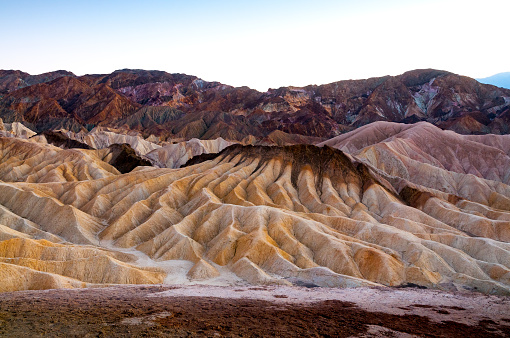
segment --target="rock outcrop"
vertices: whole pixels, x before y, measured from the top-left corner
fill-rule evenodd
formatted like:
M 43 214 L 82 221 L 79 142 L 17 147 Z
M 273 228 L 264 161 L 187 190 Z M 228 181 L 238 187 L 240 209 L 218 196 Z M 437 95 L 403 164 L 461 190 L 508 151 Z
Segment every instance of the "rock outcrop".
M 36 135 L 36 133 L 22 124 L 18 122 L 8 123 L 3 123 L 3 121 L 0 117 L 0 136 L 3 137 L 13 137 L 26 139 Z
M 405 285 L 410 283 L 432 288 L 477 290 L 491 294 L 510 294 L 510 193 L 504 168 L 509 147 L 504 136 L 462 136 L 424 124 L 412 126 L 382 123 L 366 127 L 328 143 L 345 151 L 326 146 L 301 145 L 278 147 L 232 145 L 215 154 L 200 155 L 194 158 L 194 164 L 178 169 L 139 167 L 124 175 L 100 159 L 100 150 L 64 150 L 51 145 L 6 138 L 1 139 L 2 165 L 0 172 L 0 275 L 11 276 L 4 290 L 35 288 L 37 279 L 48 280 L 43 287 L 78 287 L 100 283 L 157 283 L 181 273 L 183 280 L 227 283 L 230 274 L 253 284 L 288 284 L 294 281 L 322 286 Z M 463 156 L 462 147 L 471 152 L 472 143 L 500 150 L 477 160 Z M 28 282 L 15 284 L 16 277 Z
M 201 154 L 218 153 L 233 143 L 220 138 L 213 140 L 204 140 L 192 139 L 188 141 L 165 145 L 161 148 L 152 151 L 145 156 L 155 165 L 162 168 L 178 168 L 184 164 L 190 159 Z
M 106 75 L 78 76 L 62 71 L 33 76 L 17 71 L 0 71 L 0 201 L 0 291 L 116 284 L 177 282 L 214 283 L 288 284 L 351 287 L 366 285 L 419 286 L 442 289 L 476 290 L 490 294 L 510 294 L 510 135 L 510 128 L 510 90 L 482 84 L 469 78 L 438 70 L 415 70 L 398 76 L 345 81 L 318 86 L 278 88 L 263 93 L 244 87 L 237 88 L 187 75 L 138 70 L 122 70 Z
M 33 129 L 39 131 L 63 128 L 78 131 L 90 125 L 94 125 L 122 119 L 136 112 L 140 105 L 131 101 L 111 88 L 103 84 L 91 86 L 84 81 L 72 76 L 62 76 L 48 82 L 40 83 L 9 92 L 0 99 L 0 116 L 6 122 L 23 122 Z
M 69 149 L 65 150 L 55 146 L 38 142 L 32 142 L 15 138 L 0 138 L 0 155 L 2 159 L 0 166 L 0 180 L 11 182 L 36 182 L 40 183 L 51 182 L 66 182 L 98 179 L 119 174 L 119 171 L 109 164 L 102 160 L 108 154 L 108 150 L 101 151 L 80 149 Z
M 120 132 L 117 130 L 112 130 L 101 128 L 95 128 L 87 133 L 82 132 L 80 133 L 75 133 L 68 131 L 64 134 L 68 137 L 86 144 L 93 149 L 103 149 L 115 144 L 128 144 L 139 156 L 143 156 L 152 151 L 161 148 L 161 146 L 153 142 L 148 141 L 139 135 L 136 134 L 132 135 Z
M 110 74 L 78 76 L 59 72 L 22 85 L 12 78 L 20 79 L 29 75 L 1 75 L 8 72 L 0 73 L 0 88 L 5 88 L 0 99 L 0 117 L 6 122 L 22 122 L 31 129 L 38 131 L 63 128 L 77 132 L 99 126 L 139 132 L 145 138 L 152 134 L 168 139 L 184 141 L 194 138 L 207 140 L 220 138 L 245 144 L 247 138 L 254 138 L 259 142 L 271 142 L 279 144 L 315 143 L 376 121 L 412 123 L 423 121 L 464 134 L 510 134 L 510 90 L 480 83 L 473 79 L 443 71 L 426 69 L 412 71 L 396 76 L 334 82 L 329 84 L 271 89 L 264 93 L 245 87 L 234 87 L 215 82 L 206 82 L 196 77 L 183 74 L 170 74 L 160 71 L 120 70 Z M 47 82 L 57 75 L 63 75 Z
M 35 75 L 31 75 L 27 73 L 16 70 L 0 70 L 0 95 L 19 89 L 29 86 L 41 83 L 48 82 L 63 76 L 69 76 L 74 77 L 75 75 L 70 72 L 62 70 Z

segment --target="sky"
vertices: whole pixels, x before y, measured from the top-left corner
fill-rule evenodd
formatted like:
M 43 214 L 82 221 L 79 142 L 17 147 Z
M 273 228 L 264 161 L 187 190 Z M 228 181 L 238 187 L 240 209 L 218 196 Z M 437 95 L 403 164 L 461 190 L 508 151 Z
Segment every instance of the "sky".
M 400 74 L 411 69 L 430 68 L 445 70 L 475 78 L 485 77 L 501 72 L 510 71 L 508 33 L 509 0 L 384 0 L 336 0 L 227 1 L 183 0 L 179 1 L 147 0 L 142 1 L 92 0 L 84 1 L 0 0 L 0 27 L 2 46 L 0 53 L 0 69 L 17 69 L 33 74 L 64 69 L 79 75 L 105 73 L 124 68 L 154 70 L 195 75 L 207 81 L 216 81 L 235 86 L 247 86 L 261 91 L 290 85 L 299 86 L 328 83 L 341 80 Z

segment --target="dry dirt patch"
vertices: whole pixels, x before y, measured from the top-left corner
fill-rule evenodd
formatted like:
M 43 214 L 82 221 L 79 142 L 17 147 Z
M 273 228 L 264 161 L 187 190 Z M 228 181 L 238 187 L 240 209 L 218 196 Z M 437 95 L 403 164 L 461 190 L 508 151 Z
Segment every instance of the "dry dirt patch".
M 439 304 L 431 305 L 441 299 L 436 293 L 428 290 L 405 290 L 404 294 L 391 290 L 382 292 L 377 289 L 308 289 L 293 287 L 237 288 L 225 288 L 201 286 L 170 287 L 166 286 L 117 286 L 105 288 L 68 290 L 29 291 L 0 294 L 0 336 L 23 336 L 88 337 L 115 336 L 224 336 L 237 337 L 260 336 L 304 337 L 331 336 L 339 337 L 368 336 L 410 337 L 415 336 L 438 337 L 501 337 L 510 334 L 510 315 L 508 311 L 492 318 L 483 317 L 484 313 L 477 304 L 486 305 L 480 300 L 491 296 L 474 295 L 445 294 L 443 299 L 450 299 Z M 371 292 L 375 301 L 385 293 L 387 300 L 398 294 L 401 307 L 390 311 L 389 301 L 385 307 L 360 306 Z M 490 313 L 500 313 L 509 308 L 510 299 L 498 296 Z M 455 320 L 458 313 L 472 322 L 467 323 Z M 420 303 L 413 303 L 412 298 L 420 294 Z M 358 301 L 346 300 L 348 295 Z M 475 312 L 481 313 L 482 317 L 473 316 Z M 432 298 L 427 304 L 425 295 Z M 456 299 L 455 305 L 451 305 L 451 299 Z M 235 296 L 227 297 L 221 292 Z

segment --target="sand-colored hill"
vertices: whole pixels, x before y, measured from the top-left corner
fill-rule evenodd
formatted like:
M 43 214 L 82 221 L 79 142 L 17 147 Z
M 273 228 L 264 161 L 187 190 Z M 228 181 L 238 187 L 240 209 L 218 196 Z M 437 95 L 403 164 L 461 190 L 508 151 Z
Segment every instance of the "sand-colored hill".
M 428 123 L 423 122 L 412 125 L 407 125 L 385 122 L 378 122 L 360 128 L 355 132 L 348 133 L 319 144 L 318 146 L 327 145 L 346 151 L 370 166 L 389 181 L 399 191 L 409 184 L 416 185 L 421 189 L 450 194 L 499 209 L 508 210 L 510 203 L 510 191 L 508 186 L 510 178 L 510 139 L 509 135 L 460 135 L 450 131 L 444 131 Z
M 156 137 L 152 135 L 146 139 L 135 133 L 133 135 L 122 133 L 122 130 L 111 130 L 104 128 L 95 128 L 87 133 L 82 132 L 76 133 L 69 131 L 60 131 L 63 136 L 87 145 L 93 149 L 104 149 L 117 144 L 128 144 L 138 156 L 149 161 L 155 166 L 162 168 L 177 168 L 184 164 L 193 157 L 205 153 L 217 153 L 233 143 L 225 140 L 221 137 L 213 140 L 200 140 L 194 138 L 188 141 L 183 141 L 175 143 L 166 142 L 162 142 Z
M 0 117 L 0 136 L 3 137 L 10 137 L 25 138 L 23 139 L 29 138 L 35 135 L 36 133 L 19 122 L 7 123 L 3 123 L 3 121 Z
M 206 140 L 192 139 L 190 140 L 172 144 L 168 144 L 160 148 L 153 150 L 145 156 L 155 165 L 162 168 L 178 168 L 184 164 L 190 159 L 201 154 L 217 153 L 233 143 L 225 140 L 222 137 L 214 140 Z
M 94 149 L 103 149 L 115 144 L 129 144 L 132 149 L 140 156 L 145 155 L 153 150 L 161 148 L 161 146 L 155 143 L 146 140 L 137 134 L 131 135 L 125 133 L 121 133 L 104 128 L 97 127 L 87 133 L 82 132 L 76 133 L 69 131 L 63 131 L 65 135 L 71 139 L 84 143 Z
M 44 289 L 81 287 L 105 284 L 128 284 L 161 283 L 165 276 L 164 272 L 155 268 L 142 268 L 129 264 L 136 260 L 135 256 L 88 246 L 52 243 L 45 240 L 35 240 L 22 237 L 13 236 L 13 238 L 0 242 L 0 274 L 2 282 L 0 284 L 0 292 L 28 289 Z
M 504 150 L 466 163 L 471 157 L 462 155 L 463 142 L 443 141 L 439 146 L 447 154 L 446 144 L 458 152 L 447 153 L 456 158 L 440 157 L 432 145 L 441 133 L 427 139 L 428 145 L 415 144 L 430 132 L 427 125 L 404 126 L 390 124 L 390 131 L 380 127 L 373 131 L 360 128 L 360 137 L 350 134 L 351 155 L 329 147 L 301 146 L 275 147 L 233 145 L 207 159 L 195 158 L 195 164 L 179 169 L 140 167 L 127 174 L 121 174 L 102 160 L 99 150 L 65 150 L 49 145 L 13 139 L 1 139 L 2 163 L 0 190 L 1 258 L 4 273 L 35 282 L 10 283 L 5 290 L 34 288 L 38 278 L 51 280 L 43 287 L 78 287 L 93 283 L 156 283 L 182 276 L 181 281 L 207 283 L 237 283 L 240 279 L 253 284 L 311 283 L 322 286 L 401 285 L 411 283 L 439 289 L 474 289 L 487 293 L 510 294 L 510 190 L 501 165 L 506 165 Z M 409 136 L 408 144 L 403 137 L 394 137 L 395 146 L 387 139 L 403 133 Z M 489 139 L 486 146 L 506 143 L 501 140 Z M 392 151 L 378 156 L 376 150 L 391 147 Z M 50 243 L 54 253 L 45 253 Z M 481 144 L 473 136 L 472 143 Z
M 91 180 L 116 175 L 120 172 L 103 160 L 108 160 L 108 149 L 102 151 L 78 149 L 69 149 L 65 150 L 52 145 L 39 142 L 41 139 L 33 140 L 24 140 L 16 138 L 0 138 L 0 155 L 2 159 L 0 163 L 0 180 L 12 182 L 65 182 L 72 181 Z

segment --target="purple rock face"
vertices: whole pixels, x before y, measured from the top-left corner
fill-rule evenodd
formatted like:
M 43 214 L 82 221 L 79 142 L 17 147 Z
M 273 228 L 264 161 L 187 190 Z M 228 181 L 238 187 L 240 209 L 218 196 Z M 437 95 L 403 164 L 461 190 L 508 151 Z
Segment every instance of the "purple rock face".
M 185 139 L 195 138 L 210 139 L 220 137 L 239 142 L 249 136 L 263 141 L 276 131 L 283 132 L 288 143 L 301 143 L 301 137 L 330 138 L 363 125 L 377 121 L 413 123 L 424 120 L 445 129 L 451 129 L 464 134 L 509 133 L 510 90 L 482 84 L 473 79 L 438 70 L 414 70 L 398 76 L 343 81 L 317 86 L 278 88 L 262 93 L 247 87 L 232 87 L 216 82 L 207 82 L 192 76 L 155 71 L 133 70 L 120 70 L 108 75 L 88 75 L 77 78 L 71 73 L 61 71 L 33 76 L 17 71 L 0 71 L 0 116 L 6 122 L 18 121 L 26 123 L 39 131 L 58 128 L 78 130 L 98 125 L 135 130 L 142 133 Z

